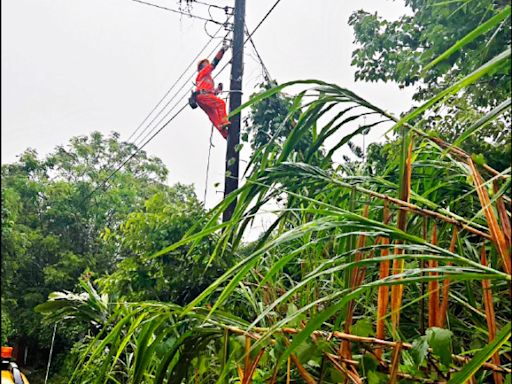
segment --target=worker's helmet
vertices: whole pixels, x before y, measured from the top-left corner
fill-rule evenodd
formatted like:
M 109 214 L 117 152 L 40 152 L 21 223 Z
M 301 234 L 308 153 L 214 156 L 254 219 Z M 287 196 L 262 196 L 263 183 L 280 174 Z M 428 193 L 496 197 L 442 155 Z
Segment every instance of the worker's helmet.
M 11 359 L 12 357 L 13 347 L 1 346 L 1 358 L 4 359 Z
M 209 60 L 207 59 L 202 59 L 202 60 L 198 62 L 197 70 L 199 71 L 207 65 L 209 64 Z

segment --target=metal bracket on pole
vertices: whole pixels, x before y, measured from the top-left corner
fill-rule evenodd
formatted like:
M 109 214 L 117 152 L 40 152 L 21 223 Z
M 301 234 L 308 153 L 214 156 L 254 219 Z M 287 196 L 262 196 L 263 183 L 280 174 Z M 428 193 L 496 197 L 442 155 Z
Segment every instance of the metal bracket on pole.
M 228 32 L 233 32 L 234 30 L 234 24 L 232 23 L 226 22 L 222 25 L 224 26 L 224 30 Z
M 234 14 L 234 8 L 232 7 L 227 6 L 225 7 L 224 8 L 225 14 L 229 16 L 235 15 Z

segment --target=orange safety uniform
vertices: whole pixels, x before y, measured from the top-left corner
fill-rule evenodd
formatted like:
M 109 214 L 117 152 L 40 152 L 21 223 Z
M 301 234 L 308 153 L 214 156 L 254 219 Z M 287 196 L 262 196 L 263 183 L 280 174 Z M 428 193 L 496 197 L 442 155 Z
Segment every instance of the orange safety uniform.
M 224 49 L 221 49 L 216 55 L 211 64 L 206 60 L 202 60 L 198 66 L 198 74 L 196 78 L 196 90 L 197 94 L 196 99 L 197 104 L 204 110 L 213 124 L 226 140 L 228 135 L 227 127 L 230 123 L 227 117 L 225 101 L 216 96 L 220 90 L 214 89 L 214 81 L 211 74 L 214 69 L 224 54 Z

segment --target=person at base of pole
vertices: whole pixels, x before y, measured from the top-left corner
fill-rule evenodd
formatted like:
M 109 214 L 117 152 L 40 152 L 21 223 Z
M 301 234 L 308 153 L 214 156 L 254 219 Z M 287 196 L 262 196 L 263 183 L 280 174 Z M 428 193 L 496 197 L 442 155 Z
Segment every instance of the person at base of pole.
M 196 78 L 196 101 L 200 108 L 205 111 L 212 123 L 226 140 L 228 136 L 228 128 L 230 124 L 229 120 L 227 119 L 226 106 L 225 102 L 216 95 L 222 90 L 222 83 L 219 83 L 219 87 L 215 88 L 212 72 L 220 61 L 227 49 L 227 46 L 223 46 L 210 63 L 208 59 L 201 60 L 198 64 L 198 74 Z
M 13 347 L 1 346 L 1 359 L 0 363 L 1 367 L 1 383 L 4 384 L 29 384 L 29 383 L 26 377 L 21 371 L 18 366 L 14 361 L 13 356 Z

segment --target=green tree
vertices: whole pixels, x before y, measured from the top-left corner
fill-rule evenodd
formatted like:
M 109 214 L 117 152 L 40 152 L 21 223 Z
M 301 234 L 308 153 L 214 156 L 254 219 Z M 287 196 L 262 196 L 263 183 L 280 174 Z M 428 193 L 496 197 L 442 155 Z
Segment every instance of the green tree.
M 112 167 L 123 160 L 136 149 L 132 144 L 121 142 L 117 133 L 106 137 L 95 131 L 89 136 L 73 137 L 66 147 L 62 146 L 43 158 L 39 158 L 36 152 L 30 149 L 24 152 L 15 163 L 2 165 L 2 245 L 2 308 L 16 328 L 18 335 L 32 344 L 32 350 L 39 347 L 48 347 L 52 329 L 41 324 L 41 317 L 32 311 L 35 306 L 45 301 L 50 292 L 58 290 L 73 290 L 80 275 L 87 269 L 99 275 L 106 273 L 114 268 L 116 261 L 113 253 L 98 236 L 105 227 L 116 227 L 133 211 L 142 208 L 144 201 L 155 193 L 168 188 L 164 183 L 168 171 L 158 158 L 149 157 L 142 150 L 120 171 L 110 178 L 107 189 L 101 184 L 112 172 Z
M 100 279 L 99 283 L 103 290 L 132 301 L 137 300 L 156 300 L 184 304 L 192 299 L 221 274 L 228 264 L 228 259 L 216 260 L 209 266 L 208 261 L 211 240 L 207 239 L 191 251 L 187 247 L 154 259 L 152 255 L 169 245 L 177 242 L 195 225 L 199 225 L 204 221 L 205 213 L 191 186 L 178 184 L 154 195 L 145 202 L 143 210 L 130 213 L 125 221 L 117 228 L 104 230 L 104 238 L 107 243 L 117 247 L 115 259 L 120 260 L 113 273 Z
M 253 151 L 257 150 L 268 143 L 271 138 L 279 131 L 281 138 L 286 138 L 292 128 L 290 121 L 285 121 L 289 110 L 292 104 L 293 98 L 282 93 L 278 93 L 270 97 L 265 99 L 258 103 L 251 105 L 250 114 L 245 120 L 244 134 L 243 137 L 244 141 L 249 141 Z M 261 93 L 267 91 L 277 84 L 268 82 L 259 84 L 260 90 L 252 95 L 251 99 Z M 284 123 L 284 127 L 280 126 Z
M 352 13 L 348 23 L 354 28 L 355 42 L 358 46 L 352 53 L 352 65 L 357 68 L 355 75 L 356 80 L 395 82 L 401 87 L 415 86 L 416 90 L 413 98 L 418 101 L 426 100 L 473 71 L 491 58 L 504 51 L 510 43 L 511 30 L 508 1 L 474 0 L 462 1 L 406 0 L 406 4 L 412 11 L 412 15 L 405 15 L 394 21 L 384 19 L 376 13 L 372 14 L 363 10 Z M 472 84 L 426 115 L 419 125 L 423 129 L 436 131 L 443 139 L 452 142 L 466 129 L 469 121 L 474 121 L 509 97 L 511 89 L 510 74 L 507 65 L 496 68 L 489 76 Z M 483 154 L 490 165 L 502 171 L 510 165 L 510 109 L 504 116 L 481 128 L 461 144 L 462 149 L 474 154 Z M 468 39 L 458 50 L 434 66 L 428 66 L 433 60 L 463 38 Z M 469 33 L 485 23 L 489 24 L 486 32 L 473 39 L 467 37 Z
M 358 46 L 354 51 L 352 64 L 358 69 L 355 74 L 356 80 L 373 81 L 395 81 L 402 87 L 418 84 L 418 89 L 414 97 L 417 100 L 424 100 L 443 89 L 462 75 L 466 75 L 482 64 L 503 51 L 510 42 L 511 23 L 509 18 L 505 18 L 487 32 L 463 47 L 448 58 L 425 72 L 425 67 L 433 60 L 477 27 L 502 11 L 509 2 L 504 0 L 493 1 L 487 0 L 448 1 L 426 0 L 406 0 L 405 4 L 414 12 L 411 16 L 405 15 L 394 21 L 385 20 L 376 13 L 371 14 L 363 10 L 354 12 L 348 22 L 354 29 L 355 41 Z M 510 90 L 510 75 L 504 66 L 488 78 L 479 81 L 466 89 L 463 94 L 470 99 L 471 104 L 481 107 L 495 106 L 508 97 Z
M 250 113 L 244 121 L 245 125 L 243 131 L 242 140 L 250 143 L 253 153 L 264 147 L 273 139 L 272 143 L 272 147 L 277 147 L 283 144 L 294 128 L 298 116 L 298 112 L 292 110 L 294 97 L 281 92 L 279 92 L 269 97 L 251 105 L 250 109 Z M 294 151 L 303 154 L 313 140 L 312 131 L 309 134 L 301 138 L 300 143 L 294 147 Z M 259 85 L 259 91 L 250 96 L 254 98 L 276 86 L 277 86 L 277 81 L 268 81 Z

